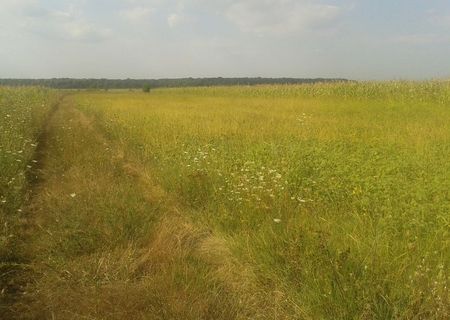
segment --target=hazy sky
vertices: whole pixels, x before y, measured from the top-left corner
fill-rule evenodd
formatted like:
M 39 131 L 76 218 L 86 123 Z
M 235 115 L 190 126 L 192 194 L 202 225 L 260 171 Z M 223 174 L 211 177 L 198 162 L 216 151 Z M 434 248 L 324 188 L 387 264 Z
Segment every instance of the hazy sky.
M 77 77 L 142 78 L 224 76 L 305 77 L 343 77 L 357 79 L 416 79 L 450 77 L 450 0 L 172 0 L 0 0 L 0 78 L 13 77 Z

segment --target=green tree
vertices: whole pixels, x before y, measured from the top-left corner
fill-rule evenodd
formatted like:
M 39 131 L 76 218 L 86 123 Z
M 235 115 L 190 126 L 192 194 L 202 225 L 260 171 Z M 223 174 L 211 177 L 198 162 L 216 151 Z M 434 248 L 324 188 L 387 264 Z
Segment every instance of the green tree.
M 148 84 L 144 84 L 143 88 L 143 92 L 149 93 L 151 89 L 150 85 Z

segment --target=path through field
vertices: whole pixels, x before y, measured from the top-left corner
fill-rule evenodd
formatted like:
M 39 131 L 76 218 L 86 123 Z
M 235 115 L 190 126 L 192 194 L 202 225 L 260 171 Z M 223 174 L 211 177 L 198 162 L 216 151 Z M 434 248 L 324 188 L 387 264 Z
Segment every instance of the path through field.
M 36 141 L 37 146 L 34 153 L 32 170 L 26 171 L 27 189 L 25 198 L 24 209 L 21 209 L 20 219 L 17 232 L 18 236 L 13 248 L 14 256 L 8 259 L 7 266 L 8 270 L 2 269 L 2 274 L 0 287 L 2 288 L 2 300 L 0 306 L 0 317 L 7 319 L 13 319 L 19 316 L 11 306 L 22 303 L 28 303 L 26 288 L 29 283 L 33 280 L 32 263 L 34 255 L 29 245 L 36 231 L 35 217 L 33 211 L 32 206 L 34 199 L 40 192 L 41 184 L 43 184 L 43 171 L 48 149 L 48 139 L 52 135 L 51 128 L 54 115 L 58 112 L 62 99 L 53 105 L 44 120 Z
M 9 318 L 26 319 L 78 319 L 85 317 L 92 319 L 147 319 L 149 315 L 153 319 L 230 319 L 239 314 L 254 318 L 264 318 L 266 311 L 277 312 L 274 303 L 258 296 L 258 288 L 250 269 L 234 260 L 224 238 L 215 235 L 209 230 L 194 226 L 183 213 L 181 207 L 160 186 L 155 184 L 147 169 L 126 155 L 126 151 L 119 145 L 111 143 L 96 127 L 96 122 L 74 107 L 69 98 L 60 103 L 49 116 L 41 135 L 38 155 L 40 167 L 30 179 L 34 181 L 27 209 L 28 217 L 23 229 L 23 243 L 21 255 L 30 268 L 20 275 L 20 289 L 15 290 Z M 60 255 L 61 261 L 47 260 L 55 256 L 55 251 Z M 146 225 L 136 225 L 134 219 L 141 219 Z M 145 241 L 139 240 L 150 229 Z

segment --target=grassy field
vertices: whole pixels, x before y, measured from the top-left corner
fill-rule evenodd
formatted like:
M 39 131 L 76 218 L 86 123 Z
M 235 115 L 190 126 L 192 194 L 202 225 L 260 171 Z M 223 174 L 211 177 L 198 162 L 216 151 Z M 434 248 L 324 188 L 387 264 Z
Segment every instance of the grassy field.
M 46 115 L 49 111 L 52 97 L 50 93 L 46 90 L 36 89 L 16 89 L 0 88 L 0 171 L 2 174 L 0 178 L 1 206 L 2 217 L 8 214 L 18 211 L 23 202 L 23 192 L 26 186 L 26 179 L 25 174 L 33 164 L 33 157 L 38 144 L 38 137 Z
M 450 246 L 450 82 L 407 83 L 353 83 L 317 85 L 160 89 L 147 93 L 125 92 L 80 92 L 67 96 L 49 121 L 48 136 L 39 189 L 27 206 L 35 218 L 29 242 L 34 254 L 31 265 L 34 275 L 26 290 L 26 303 L 16 303 L 11 307 L 20 318 L 83 319 L 448 319 L 450 310 L 449 282 Z M 16 134 L 5 136 L 7 141 L 15 140 Z M 0 167 L 15 161 L 6 162 L 2 157 Z M 19 200 L 10 210 L 20 208 Z
M 22 229 L 25 222 L 23 207 L 29 194 L 30 186 L 35 178 L 35 170 L 39 164 L 36 158 L 40 134 L 47 115 L 56 99 L 56 94 L 44 89 L 22 89 L 0 88 L 0 227 L 0 281 L 1 289 L 0 315 L 2 314 L 5 300 L 9 298 L 8 291 L 15 290 L 15 286 L 10 280 L 13 276 L 22 272 L 23 263 L 26 259 L 23 251 L 19 249 L 22 245 Z

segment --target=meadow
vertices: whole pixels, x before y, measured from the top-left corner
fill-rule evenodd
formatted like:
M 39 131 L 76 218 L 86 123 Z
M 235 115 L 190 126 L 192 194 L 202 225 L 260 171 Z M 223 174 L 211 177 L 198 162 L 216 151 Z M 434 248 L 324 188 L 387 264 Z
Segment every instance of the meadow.
M 35 218 L 28 245 L 34 251 L 30 266 L 34 273 L 26 289 L 27 303 L 16 303 L 11 307 L 21 318 L 96 319 L 448 319 L 450 311 L 449 281 L 450 247 L 450 82 L 428 82 L 336 83 L 332 84 L 156 89 L 149 93 L 118 91 L 85 91 L 67 94 L 50 120 L 38 194 L 28 201 L 27 209 Z M 23 150 L 22 146 L 4 148 L 20 134 L 30 146 L 26 159 L 32 159 L 34 125 L 17 128 L 21 133 L 3 135 L 0 167 L 14 164 L 17 168 L 2 177 L 2 186 L 27 168 L 22 164 L 3 150 Z M 8 111 L 5 97 L 0 104 L 0 120 L 9 125 Z M 47 108 L 21 113 L 32 114 L 41 119 Z M 8 211 L 18 210 L 22 196 Z M 3 188 L 2 193 L 23 188 L 22 181 L 17 189 Z M 36 99 L 40 99 L 37 89 L 30 89 Z
M 23 206 L 29 193 L 30 185 L 35 176 L 34 172 L 38 165 L 38 161 L 35 157 L 40 133 L 46 117 L 56 98 L 56 94 L 48 90 L 34 88 L 24 89 L 0 88 L 0 214 L 0 271 L 1 275 L 0 282 L 2 290 L 0 308 L 0 313 L 3 309 L 3 300 L 7 298 L 6 292 L 10 289 L 11 285 L 6 275 L 12 275 L 20 272 L 25 258 L 17 249 L 21 244 L 21 229 L 24 222 Z
M 38 144 L 38 136 L 40 132 L 43 121 L 50 108 L 52 96 L 48 90 L 38 89 L 22 89 L 0 88 L 0 129 L 1 133 L 0 140 L 0 169 L 2 173 L 0 183 L 1 196 L 0 200 L 2 204 L 1 210 L 6 214 L 19 210 L 23 200 L 22 198 L 25 187 L 25 172 L 28 171 L 33 164 L 33 157 Z

